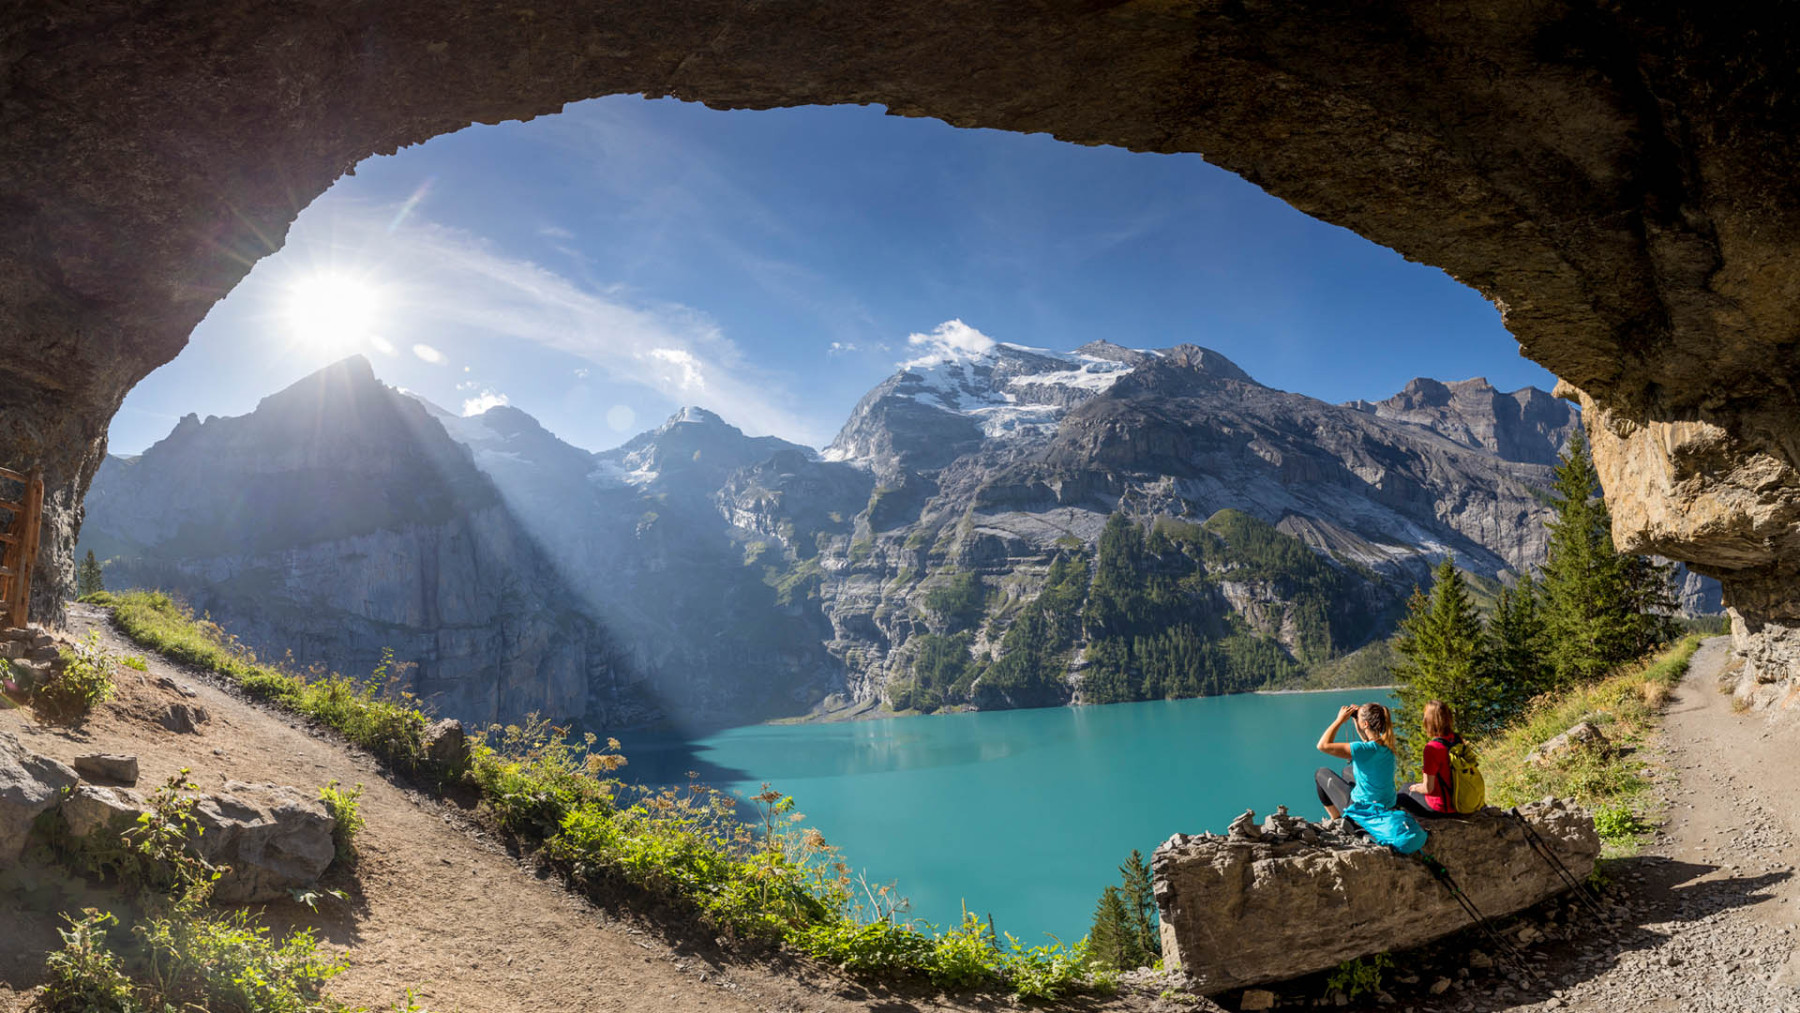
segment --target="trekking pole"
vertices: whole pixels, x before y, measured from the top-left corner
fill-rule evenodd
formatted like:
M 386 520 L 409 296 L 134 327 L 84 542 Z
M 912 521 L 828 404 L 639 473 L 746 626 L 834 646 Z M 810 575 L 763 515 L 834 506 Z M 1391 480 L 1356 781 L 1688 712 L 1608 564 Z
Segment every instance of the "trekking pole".
M 1531 849 L 1547 862 L 1559 877 L 1596 919 L 1605 922 L 1605 916 L 1599 909 L 1596 901 L 1586 884 L 1578 880 L 1554 852 L 1533 825 L 1519 811 L 1516 806 L 1508 811 L 1522 826 L 1526 840 Z
M 1433 857 L 1420 852 L 1418 856 L 1421 862 L 1438 882 L 1446 888 L 1461 908 L 1493 946 L 1501 959 L 1506 961 L 1526 979 L 1534 979 L 1541 984 L 1548 984 L 1548 980 L 1530 966 L 1523 953 L 1514 946 L 1494 929 L 1489 921 L 1456 882 L 1446 867 Z

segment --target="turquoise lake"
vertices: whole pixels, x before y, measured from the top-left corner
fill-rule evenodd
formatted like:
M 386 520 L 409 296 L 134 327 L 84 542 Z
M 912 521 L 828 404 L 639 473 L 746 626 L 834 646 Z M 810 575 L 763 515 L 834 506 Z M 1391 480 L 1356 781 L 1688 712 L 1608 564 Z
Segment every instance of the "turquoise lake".
M 1097 899 L 1133 847 L 1146 855 L 1175 832 L 1220 831 L 1247 807 L 1264 816 L 1281 803 L 1309 819 L 1323 815 L 1312 788 L 1312 772 L 1326 760 L 1313 747 L 1341 704 L 1390 698 L 1386 689 L 1343 692 L 1249 695 L 1085 707 L 965 713 L 830 724 L 770 725 L 730 729 L 672 747 L 665 741 L 621 735 L 633 778 L 647 783 L 679 781 L 685 768 L 699 769 L 712 785 L 753 795 L 765 781 L 797 801 L 798 811 L 876 885 L 892 882 L 911 902 L 910 916 L 946 926 L 955 924 L 964 905 L 1026 942 L 1046 942 L 1045 932 L 1071 943 L 1087 932 Z

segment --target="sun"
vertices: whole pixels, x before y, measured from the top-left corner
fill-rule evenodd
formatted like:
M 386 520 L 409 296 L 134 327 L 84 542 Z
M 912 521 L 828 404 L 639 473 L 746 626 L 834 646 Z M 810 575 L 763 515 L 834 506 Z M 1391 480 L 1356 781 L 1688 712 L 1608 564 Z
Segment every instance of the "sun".
M 296 340 L 309 346 L 347 351 L 373 340 L 383 304 L 379 288 L 369 279 L 332 271 L 321 271 L 297 279 L 288 287 L 282 313 L 288 328 Z

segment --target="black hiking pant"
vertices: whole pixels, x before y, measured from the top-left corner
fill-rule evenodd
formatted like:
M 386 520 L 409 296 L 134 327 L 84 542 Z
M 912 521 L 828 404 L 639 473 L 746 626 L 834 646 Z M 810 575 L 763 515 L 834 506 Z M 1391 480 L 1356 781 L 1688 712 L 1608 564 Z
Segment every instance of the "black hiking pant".
M 1351 804 L 1351 796 L 1355 783 L 1353 767 L 1347 765 L 1341 773 L 1322 767 L 1317 770 L 1315 776 L 1315 785 L 1319 801 L 1342 812 Z M 1442 812 L 1431 808 L 1425 795 L 1408 791 L 1397 793 L 1396 807 L 1419 818 L 1437 818 L 1455 814 Z

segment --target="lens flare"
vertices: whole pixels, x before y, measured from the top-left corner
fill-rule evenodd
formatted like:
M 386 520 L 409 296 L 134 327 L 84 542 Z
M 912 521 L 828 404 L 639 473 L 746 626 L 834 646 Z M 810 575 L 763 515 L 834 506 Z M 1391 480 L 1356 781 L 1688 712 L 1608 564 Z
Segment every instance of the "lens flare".
M 375 329 L 382 308 L 379 289 L 367 279 L 327 271 L 306 276 L 295 281 L 288 289 L 283 315 L 294 337 L 302 343 L 327 349 L 348 351 L 377 339 Z

